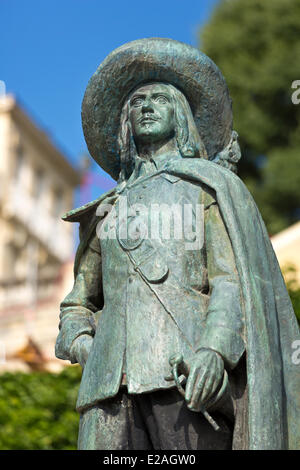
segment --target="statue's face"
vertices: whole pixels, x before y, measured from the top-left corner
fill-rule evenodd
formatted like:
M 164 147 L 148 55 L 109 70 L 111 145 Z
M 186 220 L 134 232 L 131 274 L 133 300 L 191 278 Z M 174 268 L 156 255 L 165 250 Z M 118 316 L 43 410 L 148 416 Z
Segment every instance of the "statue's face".
M 171 94 L 167 85 L 160 83 L 155 84 L 154 83 L 141 86 L 132 95 L 129 102 L 129 117 L 134 138 L 137 144 L 142 143 L 149 143 L 163 141 L 173 137 L 175 129 L 174 106 Z

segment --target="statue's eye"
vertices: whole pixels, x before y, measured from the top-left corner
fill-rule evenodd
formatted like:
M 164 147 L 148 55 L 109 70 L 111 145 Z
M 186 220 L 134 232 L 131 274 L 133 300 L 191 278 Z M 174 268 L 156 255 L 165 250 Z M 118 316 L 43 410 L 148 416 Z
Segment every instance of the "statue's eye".
M 143 102 L 142 98 L 135 98 L 131 103 L 132 106 L 136 107 L 141 106 Z
M 168 99 L 163 95 L 160 95 L 156 97 L 155 100 L 156 102 L 160 104 L 164 104 L 168 103 Z

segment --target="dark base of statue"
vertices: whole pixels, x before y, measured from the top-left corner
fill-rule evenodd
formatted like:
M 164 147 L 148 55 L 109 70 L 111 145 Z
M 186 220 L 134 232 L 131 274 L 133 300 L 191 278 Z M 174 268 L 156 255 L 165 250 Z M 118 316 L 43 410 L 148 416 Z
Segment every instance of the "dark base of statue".
M 81 415 L 78 442 L 78 450 L 224 450 L 232 448 L 233 423 L 220 413 L 213 413 L 213 417 L 221 428 L 217 433 L 206 420 L 201 413 L 190 411 L 187 407 L 186 403 L 177 390 L 163 390 L 137 395 L 129 395 L 123 386 L 115 397 L 101 402 L 96 406 L 90 408 Z

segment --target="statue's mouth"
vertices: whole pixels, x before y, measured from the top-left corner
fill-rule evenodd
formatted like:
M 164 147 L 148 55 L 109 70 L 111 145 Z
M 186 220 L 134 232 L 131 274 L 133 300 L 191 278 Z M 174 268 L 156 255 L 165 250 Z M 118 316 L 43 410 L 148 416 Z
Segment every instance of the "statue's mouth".
M 144 116 L 138 121 L 141 123 L 146 123 L 155 122 L 159 120 L 160 119 L 159 117 L 149 116 Z

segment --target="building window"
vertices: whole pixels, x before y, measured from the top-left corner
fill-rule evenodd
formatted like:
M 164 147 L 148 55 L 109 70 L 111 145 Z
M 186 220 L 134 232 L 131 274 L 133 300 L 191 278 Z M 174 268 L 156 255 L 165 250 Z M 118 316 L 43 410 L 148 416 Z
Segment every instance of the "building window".
M 18 146 L 17 149 L 15 158 L 15 162 L 14 177 L 16 181 L 19 181 L 21 177 L 22 170 L 24 165 L 24 151 L 22 146 Z
M 12 242 L 6 244 L 4 254 L 4 270 L 6 279 L 10 281 L 16 279 L 16 267 L 18 259 L 19 251 Z
M 61 188 L 57 188 L 54 192 L 53 197 L 52 211 L 52 215 L 56 218 L 60 218 L 64 211 L 64 196 L 63 191 Z
M 38 169 L 35 173 L 33 183 L 32 194 L 34 199 L 39 200 L 43 195 L 44 190 L 45 186 L 45 174 L 43 170 L 42 169 Z

